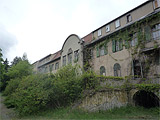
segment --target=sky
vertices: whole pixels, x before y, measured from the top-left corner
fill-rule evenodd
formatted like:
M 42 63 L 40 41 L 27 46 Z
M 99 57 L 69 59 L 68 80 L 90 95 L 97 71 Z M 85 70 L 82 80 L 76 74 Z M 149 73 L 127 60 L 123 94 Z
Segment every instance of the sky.
M 29 61 L 32 63 L 50 54 L 52 54 L 60 50 L 61 50 L 63 44 L 67 37 L 71 34 L 77 34 L 81 38 L 90 33 L 94 30 L 130 10 L 145 2 L 146 0 L 0 0 L 0 47 L 2 50 L 4 60 L 6 58 L 11 62 L 16 56 L 21 57 L 26 53 Z

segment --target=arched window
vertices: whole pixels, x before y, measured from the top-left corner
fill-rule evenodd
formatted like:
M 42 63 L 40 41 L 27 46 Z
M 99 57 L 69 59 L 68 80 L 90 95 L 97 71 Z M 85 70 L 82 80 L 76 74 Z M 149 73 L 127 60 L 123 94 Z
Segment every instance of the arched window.
M 105 76 L 106 75 L 106 71 L 104 66 L 101 66 L 100 69 L 100 75 L 104 75 Z
M 71 64 L 72 64 L 72 52 L 73 52 L 71 48 L 68 50 L 68 63 Z
M 114 71 L 114 76 L 121 76 L 121 66 L 117 63 L 115 64 L 114 65 L 114 69 L 113 67 Z

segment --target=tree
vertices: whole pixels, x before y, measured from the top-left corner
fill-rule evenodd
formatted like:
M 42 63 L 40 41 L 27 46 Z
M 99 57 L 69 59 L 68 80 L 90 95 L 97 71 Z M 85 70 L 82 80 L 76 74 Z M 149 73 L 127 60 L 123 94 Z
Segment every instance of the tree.
M 3 61 L 4 61 L 2 57 L 3 56 L 1 47 L 0 49 L 0 91 L 1 89 L 1 88 L 3 85 L 2 81 L 4 77 L 4 66 Z
M 5 72 L 7 72 L 10 66 L 9 67 L 9 62 L 6 57 L 6 60 L 4 62 L 4 66 Z
M 19 57 L 16 56 L 11 63 L 11 67 L 15 65 L 19 62 L 23 60 L 21 59 L 23 58 Z
M 23 62 L 24 61 L 28 61 L 27 56 L 27 54 L 25 52 L 22 57 Z
M 1 78 L 1 83 L 0 90 L 3 91 L 4 91 L 5 88 L 7 84 L 8 79 L 9 81 L 9 76 L 8 78 L 7 74 L 9 67 L 9 61 L 7 59 L 6 57 L 6 59 L 3 63 L 3 78 Z
M 9 79 L 8 83 L 4 92 L 5 95 L 8 95 L 14 92 L 18 86 L 21 80 L 27 76 L 32 74 L 32 65 L 27 61 L 19 61 L 18 63 L 10 68 L 6 74 L 7 75 Z

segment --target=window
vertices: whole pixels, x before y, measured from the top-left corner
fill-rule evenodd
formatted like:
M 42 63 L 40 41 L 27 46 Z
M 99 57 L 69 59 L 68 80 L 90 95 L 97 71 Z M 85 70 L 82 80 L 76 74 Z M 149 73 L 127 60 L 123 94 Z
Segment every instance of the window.
M 137 33 L 132 34 L 130 35 L 132 39 L 131 42 L 131 46 L 136 46 L 138 44 Z
M 156 65 L 160 65 L 160 49 L 156 51 L 155 60 Z
M 108 48 L 106 44 L 105 44 L 101 46 L 97 46 L 96 50 L 97 52 L 97 57 L 105 55 L 108 53 Z
M 145 33 L 146 42 L 150 42 L 151 40 L 151 30 L 150 26 L 146 26 L 144 29 Z
M 72 53 L 71 53 L 69 54 L 68 55 L 68 64 L 72 64 Z
M 137 78 L 141 77 L 141 70 L 142 72 L 141 67 L 140 65 L 141 65 L 139 61 L 137 60 L 133 60 L 133 67 L 134 77 Z
M 55 70 L 59 69 L 59 63 L 58 61 L 55 65 Z
M 160 1 L 159 0 L 155 0 L 153 1 L 154 9 L 155 9 L 159 7 L 160 7 Z
M 155 40 L 160 39 L 160 23 L 155 25 L 152 27 L 152 39 Z
M 89 49 L 89 56 L 90 54 L 89 58 L 92 59 L 93 57 L 93 49 L 91 49 L 93 48 Z
M 48 67 L 46 65 L 44 73 L 47 73 L 48 71 Z
M 105 51 L 104 53 L 105 49 L 103 45 L 100 49 L 100 54 L 101 56 L 105 55 Z
M 71 64 L 72 62 L 72 53 L 68 54 L 68 64 Z
M 52 72 L 53 70 L 53 66 L 54 64 L 50 65 L 49 66 L 49 71 Z
M 52 64 L 51 72 L 52 71 L 53 71 L 54 68 L 54 64 Z
M 104 66 L 101 66 L 100 69 L 100 75 L 104 75 L 105 76 L 106 75 L 106 71 Z
M 118 63 L 114 64 L 114 68 L 113 66 L 114 72 L 114 76 L 121 76 L 121 68 L 119 64 Z
M 98 31 L 98 37 L 102 35 L 102 32 L 100 28 Z
M 77 62 L 79 57 L 79 53 L 78 50 L 76 51 L 74 51 L 74 61 Z
M 129 13 L 129 15 L 127 15 L 127 23 L 131 22 L 132 21 L 132 17 Z
M 123 49 L 123 43 L 122 39 L 118 39 L 120 40 L 112 40 L 112 51 L 115 52 L 119 51 Z
M 68 51 L 68 64 L 72 64 L 72 50 L 71 47 Z
M 115 21 L 115 26 L 116 28 L 120 27 L 120 20 L 119 19 Z
M 66 56 L 63 56 L 63 66 L 67 65 L 66 64 Z
M 106 32 L 109 32 L 110 30 L 110 26 L 108 24 L 106 27 Z

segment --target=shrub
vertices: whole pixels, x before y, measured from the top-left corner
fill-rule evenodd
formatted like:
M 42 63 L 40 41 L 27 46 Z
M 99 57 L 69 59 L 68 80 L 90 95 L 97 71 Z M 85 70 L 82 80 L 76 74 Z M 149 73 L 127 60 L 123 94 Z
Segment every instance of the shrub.
M 18 87 L 14 93 L 13 92 L 12 96 L 14 99 L 14 103 L 13 103 L 17 111 L 21 114 L 29 114 L 34 113 L 45 107 L 48 100 L 48 97 L 50 93 L 51 85 L 52 80 L 48 76 L 44 75 L 32 75 L 25 77 L 20 83 Z
M 69 65 L 65 66 L 59 70 L 57 72 L 55 75 L 53 87 L 53 92 L 50 98 L 50 100 L 49 104 L 53 104 L 52 105 L 57 107 L 62 106 L 68 105 L 69 104 L 75 100 L 80 96 L 82 90 L 82 86 L 81 81 L 82 81 L 81 76 L 81 71 L 79 67 L 77 66 L 76 66 Z

